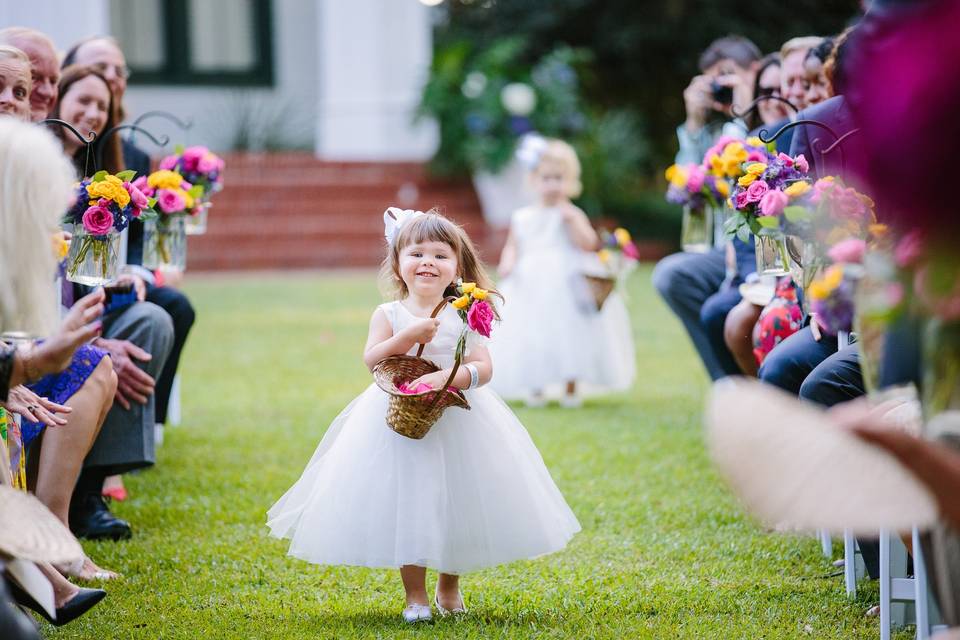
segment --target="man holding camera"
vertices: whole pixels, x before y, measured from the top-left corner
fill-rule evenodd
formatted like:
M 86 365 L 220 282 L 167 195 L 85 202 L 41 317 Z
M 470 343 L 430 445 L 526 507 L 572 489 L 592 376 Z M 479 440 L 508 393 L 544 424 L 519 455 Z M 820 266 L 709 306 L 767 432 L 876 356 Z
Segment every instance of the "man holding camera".
M 745 112 L 752 99 L 754 76 L 762 53 L 751 41 L 740 36 L 728 36 L 712 42 L 699 59 L 700 75 L 694 77 L 684 93 L 687 120 L 677 128 L 679 148 L 676 158 L 678 164 L 701 163 L 706 152 L 721 135 L 746 138 L 747 125 L 733 114 Z M 720 247 L 705 253 L 679 253 L 668 256 L 658 263 L 653 274 L 654 285 L 675 314 L 681 319 L 711 378 L 715 380 L 738 371 L 722 340 L 717 345 L 705 327 L 701 314 L 705 301 L 719 291 L 727 278 L 725 251 Z

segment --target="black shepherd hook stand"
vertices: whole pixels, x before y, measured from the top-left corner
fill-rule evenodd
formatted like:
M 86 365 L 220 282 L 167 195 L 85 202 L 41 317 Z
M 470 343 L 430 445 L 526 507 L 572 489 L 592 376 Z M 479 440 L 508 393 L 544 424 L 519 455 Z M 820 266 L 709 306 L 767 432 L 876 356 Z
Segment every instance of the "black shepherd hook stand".
M 159 147 L 165 147 L 169 142 L 169 136 L 163 134 L 159 138 L 155 136 L 147 130 L 135 124 L 124 124 L 113 127 L 102 134 L 101 140 L 106 141 L 121 130 L 128 129 L 134 132 L 140 132 L 149 138 L 153 143 Z M 103 145 L 100 145 L 97 152 L 97 161 L 102 162 Z
M 85 138 L 75 127 L 61 119 L 52 118 L 48 118 L 39 122 L 39 124 L 60 126 L 62 128 L 66 129 L 76 137 L 85 147 L 85 158 L 84 173 L 88 175 L 88 171 L 91 158 L 91 152 L 93 144 L 97 137 L 97 133 L 91 130 Z M 96 162 L 96 158 L 94 158 L 94 170 L 96 171 L 97 167 Z
M 773 100 L 781 103 L 790 108 L 795 115 L 800 110 L 791 102 L 785 98 L 777 95 L 761 95 L 751 102 L 742 112 L 738 112 L 735 107 L 731 107 L 731 113 L 734 117 L 743 119 L 762 102 Z
M 182 131 L 186 131 L 192 128 L 194 124 L 192 119 L 183 120 L 168 111 L 160 110 L 152 110 L 142 114 L 133 121 L 133 125 L 138 125 L 145 120 L 158 117 L 169 121 Z M 136 130 L 131 133 L 129 139 L 132 144 L 135 138 Z

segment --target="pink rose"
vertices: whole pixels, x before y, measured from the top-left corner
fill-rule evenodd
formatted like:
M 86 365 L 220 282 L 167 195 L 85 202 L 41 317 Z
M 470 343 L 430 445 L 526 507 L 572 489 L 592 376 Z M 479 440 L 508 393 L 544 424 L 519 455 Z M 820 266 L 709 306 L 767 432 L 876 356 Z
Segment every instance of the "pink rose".
M 178 156 L 174 155 L 170 155 L 165 157 L 160 161 L 159 165 L 159 169 L 164 170 L 174 170 L 176 166 L 178 160 Z
M 198 164 L 203 157 L 205 155 L 209 153 L 208 149 L 202 146 L 193 146 L 185 149 L 182 155 L 185 171 L 190 172 L 197 170 Z
M 639 260 L 640 256 L 639 251 L 636 245 L 632 241 L 624 245 L 622 249 L 623 254 L 627 257 L 633 260 Z
M 697 193 L 702 189 L 705 179 L 705 173 L 703 169 L 697 166 L 691 166 L 687 182 L 687 189 L 689 193 Z
M 470 329 L 485 337 L 490 337 L 492 325 L 495 316 L 492 307 L 484 300 L 480 300 L 474 302 L 467 314 L 467 324 Z
M 922 257 L 924 253 L 924 243 L 922 235 L 916 231 L 911 231 L 900 240 L 895 249 L 895 261 L 898 266 L 902 268 L 910 267 L 918 262 Z
M 157 202 L 160 209 L 165 213 L 179 213 L 184 209 L 186 204 L 184 198 L 179 194 L 174 191 L 166 189 L 159 189 L 157 193 Z
M 218 158 L 212 154 L 206 154 L 197 162 L 197 171 L 204 174 L 208 174 L 219 169 L 219 165 Z
M 747 187 L 747 202 L 752 203 L 759 202 L 768 191 L 769 187 L 765 181 L 761 180 L 756 180 Z
M 142 176 L 137 178 L 131 183 L 133 187 L 137 188 L 139 191 L 148 197 L 151 197 L 155 195 L 155 189 L 149 186 L 146 176 Z
M 803 154 L 799 154 L 794 161 L 797 169 L 803 173 L 809 173 L 809 165 L 806 159 Z
M 762 216 L 779 216 L 783 211 L 789 200 L 788 196 L 780 190 L 774 189 L 766 192 L 761 199 L 759 205 Z
M 867 208 L 854 189 L 849 188 L 843 190 L 837 195 L 834 210 L 836 216 L 846 219 L 862 219 L 867 213 Z
M 139 210 L 145 209 L 149 207 L 149 202 L 147 196 L 144 195 L 140 189 L 128 182 L 124 182 L 123 185 L 130 195 L 132 204 L 138 211 L 137 216 L 139 214 Z
M 747 157 L 747 162 L 766 162 L 769 160 L 768 156 L 765 152 L 758 150 L 750 150 Z
M 737 210 L 742 209 L 746 207 L 749 203 L 746 189 L 737 192 L 734 198 L 734 205 Z
M 845 263 L 862 264 L 866 248 L 866 244 L 864 240 L 853 238 L 849 238 L 838 243 L 828 250 L 828 256 L 833 262 Z
M 794 164 L 794 160 L 788 155 L 782 152 L 779 152 L 777 158 L 786 166 L 791 168 Z
M 82 217 L 83 228 L 91 235 L 98 236 L 106 235 L 112 228 L 114 223 L 113 216 L 107 208 L 99 205 L 95 205 L 89 207 L 84 213 Z

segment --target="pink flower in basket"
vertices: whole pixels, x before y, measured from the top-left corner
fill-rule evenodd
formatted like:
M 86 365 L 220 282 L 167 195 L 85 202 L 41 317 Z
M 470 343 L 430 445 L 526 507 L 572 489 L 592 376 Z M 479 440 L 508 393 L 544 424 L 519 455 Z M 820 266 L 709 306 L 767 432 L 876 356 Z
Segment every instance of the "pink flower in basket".
M 828 250 L 828 256 L 832 261 L 837 262 L 855 264 L 862 264 L 866 250 L 866 241 L 856 238 L 849 238 L 838 243 Z
M 159 169 L 164 170 L 175 170 L 178 159 L 177 155 L 170 155 L 165 157 L 160 161 L 159 165 Z
M 149 202 L 147 196 L 138 188 L 135 185 L 128 182 L 124 182 L 123 185 L 130 195 L 131 201 L 136 209 L 138 216 L 140 210 L 145 209 L 149 207 Z
M 468 328 L 485 337 L 490 337 L 493 321 L 495 316 L 492 307 L 485 300 L 476 300 L 472 305 L 468 313 L 467 318 Z
M 83 228 L 91 235 L 98 236 L 107 235 L 113 226 L 114 222 L 113 216 L 107 208 L 99 205 L 90 206 L 85 212 L 82 217 Z

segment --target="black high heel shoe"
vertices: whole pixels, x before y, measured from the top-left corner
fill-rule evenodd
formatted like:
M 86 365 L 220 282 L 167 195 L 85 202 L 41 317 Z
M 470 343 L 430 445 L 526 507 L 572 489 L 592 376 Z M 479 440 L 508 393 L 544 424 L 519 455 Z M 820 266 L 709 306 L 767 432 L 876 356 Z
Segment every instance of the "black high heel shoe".
M 6 580 L 15 601 L 39 614 L 50 623 L 56 626 L 62 626 L 72 621 L 85 613 L 102 600 L 106 595 L 106 591 L 99 589 L 92 589 L 80 588 L 77 594 L 64 605 L 56 609 L 56 619 L 52 618 L 37 601 L 12 580 Z

